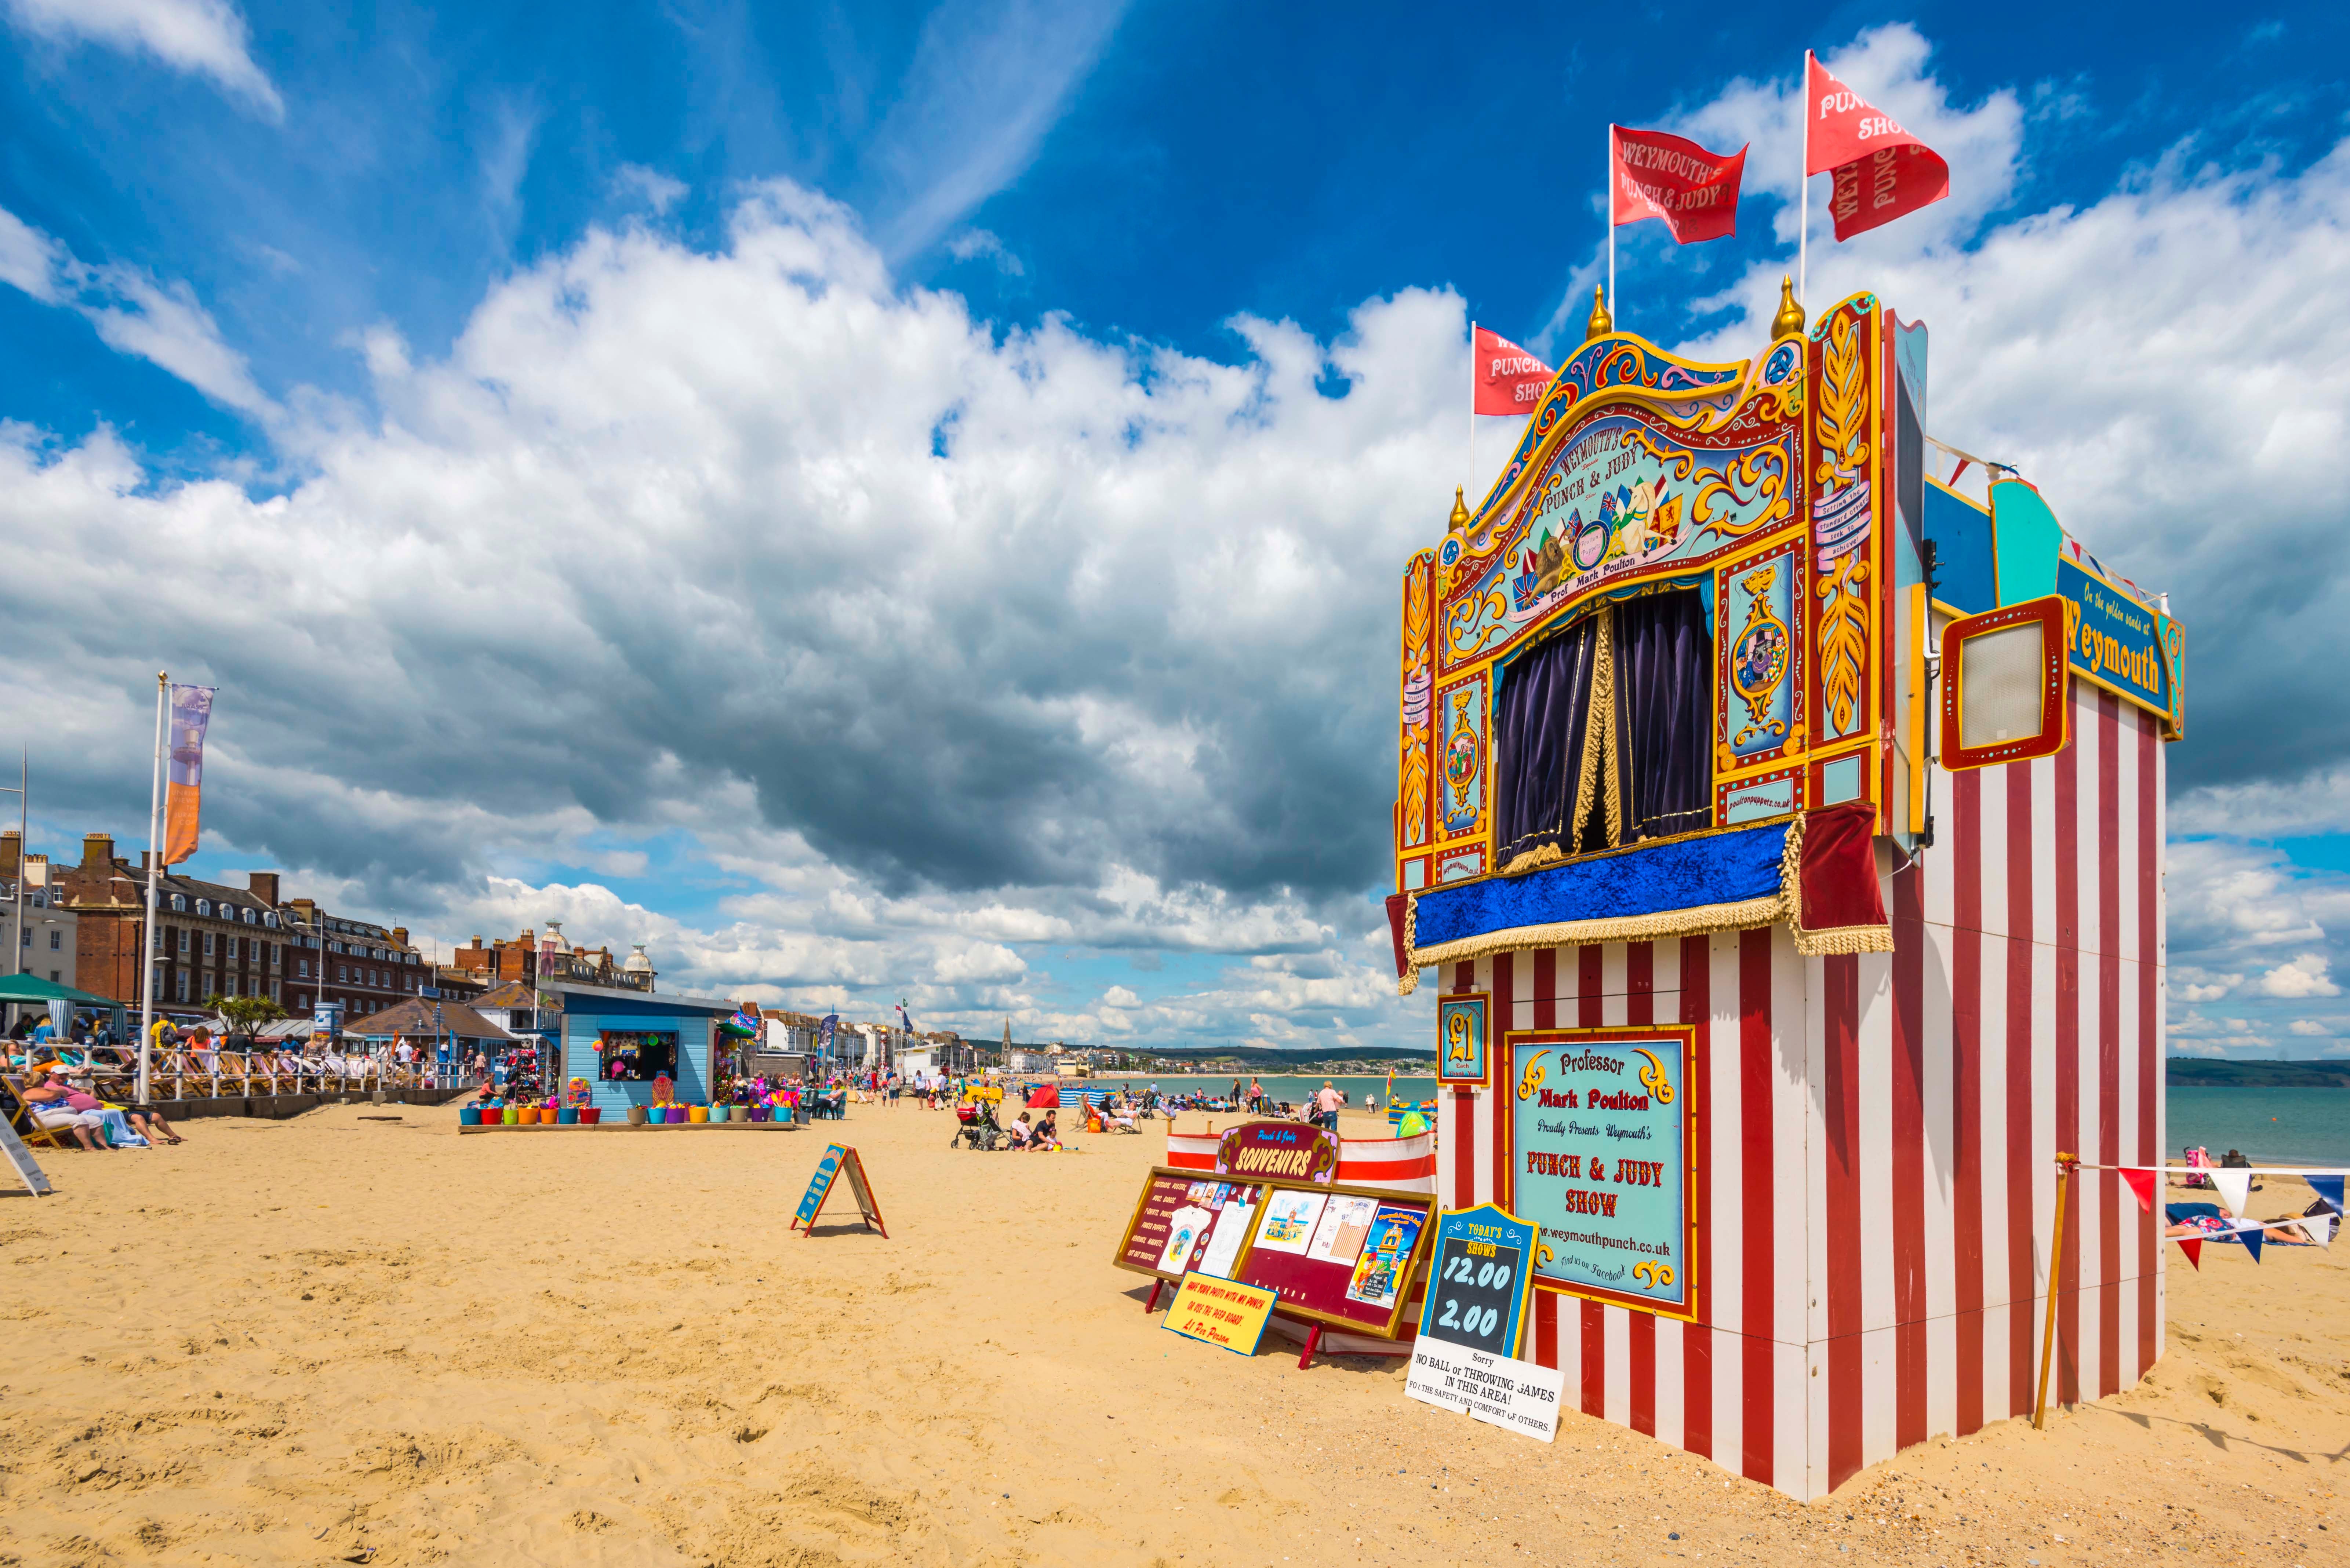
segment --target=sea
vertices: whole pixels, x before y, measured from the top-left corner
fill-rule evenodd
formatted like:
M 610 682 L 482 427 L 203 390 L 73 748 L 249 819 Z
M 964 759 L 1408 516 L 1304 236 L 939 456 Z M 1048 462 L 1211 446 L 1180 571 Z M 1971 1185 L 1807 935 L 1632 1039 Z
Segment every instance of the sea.
M 1272 1099 L 1299 1106 L 1326 1081 L 1347 1096 L 1349 1107 L 1358 1112 L 1366 1107 L 1367 1095 L 1373 1103 L 1382 1103 L 1390 1080 L 1382 1075 L 1256 1075 L 1253 1078 Z M 1112 1072 L 1083 1082 L 1087 1090 L 1143 1090 L 1154 1082 L 1166 1096 L 1183 1094 L 1229 1096 L 1233 1075 L 1167 1075 Z M 1392 1081 L 1393 1095 L 1415 1106 L 1437 1098 L 1437 1081 L 1431 1076 L 1397 1076 Z M 1243 1074 L 1238 1075 L 1244 1094 L 1253 1075 Z
M 2240 1150 L 2256 1164 L 2294 1164 L 2350 1167 L 2350 1087 L 2171 1085 L 2167 1089 L 2168 1157 L 2176 1163 L 2187 1147 L 2207 1147 L 2215 1159 L 2231 1148 Z
M 2350 1167 L 2350 1087 L 2178 1086 L 2167 1088 L 2168 1161 L 2178 1162 L 2189 1146 L 2206 1147 L 2215 1158 L 2233 1147 L 2260 1164 L 2303 1164 Z M 1156 1081 L 1162 1093 L 1229 1094 L 1231 1076 L 1158 1076 L 1143 1074 L 1107 1074 L 1085 1084 L 1090 1089 L 1142 1088 Z M 1258 1080 L 1273 1098 L 1301 1106 L 1326 1080 L 1315 1075 L 1259 1075 Z M 1349 1106 L 1360 1111 L 1369 1096 L 1382 1096 L 1388 1081 L 1382 1076 L 1333 1075 L 1328 1081 L 1347 1096 Z M 1393 1094 L 1413 1105 L 1437 1097 L 1437 1084 L 1431 1076 L 1397 1076 L 1393 1081 Z

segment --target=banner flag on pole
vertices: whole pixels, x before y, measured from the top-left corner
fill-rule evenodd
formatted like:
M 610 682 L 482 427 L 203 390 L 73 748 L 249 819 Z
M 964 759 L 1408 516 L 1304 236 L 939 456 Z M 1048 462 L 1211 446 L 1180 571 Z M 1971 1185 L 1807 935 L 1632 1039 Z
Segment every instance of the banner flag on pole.
M 2241 1218 L 2248 1204 L 2249 1193 L 2253 1173 L 2249 1170 L 2219 1168 L 2209 1172 L 2222 1206 L 2230 1217 Z
M 839 1020 L 837 1012 L 829 1012 L 819 1022 L 818 1044 L 820 1054 L 829 1054 L 834 1041 Z
M 2143 1211 L 2151 1213 L 2156 1172 L 2150 1168 L 2120 1168 L 2120 1174 L 2132 1190 Z
M 2338 1215 L 2345 1213 L 2345 1175 L 2337 1173 L 2329 1175 L 2312 1175 L 2304 1179 L 2314 1191 L 2319 1199 L 2324 1202 Z
M 1826 171 L 1834 176 L 1831 203 L 1836 240 L 1843 242 L 1950 195 L 1949 166 L 1941 157 L 1843 84 L 1806 53 L 1805 177 Z
M 1654 218 L 1663 220 L 1678 244 L 1697 243 L 1735 235 L 1736 212 L 1747 147 L 1725 158 L 1688 140 L 1665 133 L 1611 126 L 1611 226 L 1618 226 Z
M 2180 1247 L 2182 1254 L 2193 1268 L 2199 1272 L 2199 1254 L 2202 1244 L 2201 1239 L 2197 1237 L 2176 1237 L 2175 1239 Z
M 176 684 L 170 688 L 165 835 L 161 865 L 180 864 L 192 857 L 198 847 L 203 745 L 215 688 Z
M 1530 415 L 1555 371 L 1519 346 L 1483 327 L 1475 327 L 1473 336 L 1474 369 L 1472 411 L 1480 415 Z

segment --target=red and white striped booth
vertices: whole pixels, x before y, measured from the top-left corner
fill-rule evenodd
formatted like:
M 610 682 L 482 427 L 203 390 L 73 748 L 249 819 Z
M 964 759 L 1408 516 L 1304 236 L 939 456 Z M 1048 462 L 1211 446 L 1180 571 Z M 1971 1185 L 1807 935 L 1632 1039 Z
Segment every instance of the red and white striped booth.
M 2060 1150 L 2101 1165 L 2157 1163 L 2163 1137 L 2163 742 L 2180 732 L 2181 637 L 2163 604 L 2111 573 L 2060 529 L 2035 490 L 2007 477 L 1981 504 L 1945 482 L 1922 432 L 1924 334 L 1860 295 L 1807 331 L 1790 300 L 1766 354 L 1732 366 L 1697 366 L 1605 332 L 1567 363 L 1494 493 L 1407 570 L 1394 923 L 1401 989 L 1437 985 L 1440 1088 L 1439 1192 L 1447 1210 L 1493 1201 L 1544 1228 L 1527 1356 L 1562 1370 L 1578 1407 L 1808 1500 L 1908 1446 L 2032 1413 L 2040 1373 Z M 2051 1401 L 2100 1398 L 2134 1384 L 2162 1353 L 2164 1261 L 2156 1222 L 2110 1169 L 2072 1179 L 2062 1231 Z M 1680 625 L 1714 642 L 1702 694 L 1680 692 L 1627 605 L 1702 587 Z M 1627 1171 L 1664 1215 L 1646 1285 L 1591 1249 L 1651 1244 L 1608 1235 Z M 1596 494 L 1648 508 L 1629 551 L 1574 532 Z M 1563 1067 L 1627 1063 L 1624 1093 L 1568 1092 Z M 1698 725 L 1712 713 L 1711 747 L 1673 740 L 1659 711 L 1687 697 Z M 1584 638 L 1552 664 L 1587 684 L 1529 692 L 1539 650 Z M 1752 528 L 1693 528 L 1700 493 L 1720 518 L 1755 500 Z M 1674 1057 L 1645 1030 L 1687 1044 L 1686 1074 L 1638 1068 Z M 1544 737 L 1526 712 L 1575 714 L 1573 735 Z M 1570 509 L 1561 558 L 1541 530 Z M 1655 480 L 1624 452 L 1662 452 Z M 1556 1180 L 1590 1150 L 1582 1189 Z M 1780 476 L 1770 495 L 1742 486 L 1767 469 Z M 1677 534 L 1652 541 L 1678 495 Z

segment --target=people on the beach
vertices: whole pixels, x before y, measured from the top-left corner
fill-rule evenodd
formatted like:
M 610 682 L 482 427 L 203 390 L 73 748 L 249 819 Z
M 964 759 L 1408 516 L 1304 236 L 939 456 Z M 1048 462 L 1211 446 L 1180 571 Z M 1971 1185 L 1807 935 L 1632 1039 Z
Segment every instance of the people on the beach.
M 1312 1098 L 1315 1109 L 1314 1121 L 1334 1135 L 1337 1132 L 1338 1113 L 1346 1102 L 1345 1096 L 1336 1088 L 1330 1080 L 1326 1079 L 1324 1084 Z
M 95 1151 L 112 1147 L 102 1136 L 106 1119 L 94 1109 L 79 1110 L 71 1106 L 72 1093 L 64 1083 L 52 1077 L 48 1067 L 38 1064 L 28 1069 L 22 1096 L 36 1127 L 51 1132 L 68 1131 L 84 1148 Z

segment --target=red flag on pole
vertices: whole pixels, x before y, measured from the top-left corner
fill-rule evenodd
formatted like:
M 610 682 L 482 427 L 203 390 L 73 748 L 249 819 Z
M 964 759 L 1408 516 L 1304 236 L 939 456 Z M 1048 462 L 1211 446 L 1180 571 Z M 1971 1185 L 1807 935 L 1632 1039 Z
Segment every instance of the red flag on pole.
M 1893 120 L 1849 89 L 1806 52 L 1806 106 L 1807 121 L 1805 176 L 1828 171 L 1835 177 L 1831 203 L 1836 238 L 1840 243 L 1950 195 L 1949 169 L 1944 160 Z
M 1553 369 L 1517 345 L 1480 326 L 1474 331 L 1473 413 L 1483 415 L 1531 414 L 1555 372 Z
M 1619 226 L 1654 217 L 1664 221 L 1677 244 L 1686 244 L 1734 235 L 1737 204 L 1747 148 L 1727 157 L 1712 153 L 1693 141 L 1677 136 L 1611 126 L 1611 224 Z

